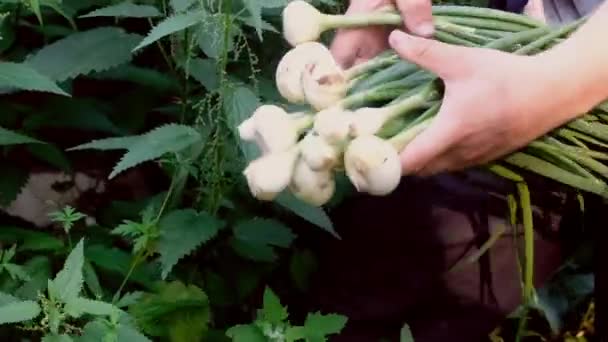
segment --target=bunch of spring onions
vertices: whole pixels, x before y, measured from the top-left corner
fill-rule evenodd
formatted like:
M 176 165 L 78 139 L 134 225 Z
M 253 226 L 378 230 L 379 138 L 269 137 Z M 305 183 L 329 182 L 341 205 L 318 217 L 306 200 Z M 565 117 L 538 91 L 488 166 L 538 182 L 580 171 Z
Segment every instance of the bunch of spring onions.
M 396 189 L 402 177 L 399 152 L 430 124 L 440 108 L 443 93 L 441 80 L 431 73 L 399 58 L 393 51 L 387 51 L 368 61 L 345 70 L 341 68 L 324 45 L 318 42 L 321 34 L 332 29 L 362 27 L 373 25 L 401 25 L 403 19 L 393 8 L 387 7 L 374 13 L 344 16 L 323 14 L 305 1 L 296 0 L 290 3 L 283 12 L 283 31 L 285 39 L 294 47 L 282 57 L 276 71 L 276 84 L 279 92 L 290 103 L 307 105 L 304 112 L 288 113 L 278 105 L 270 104 L 262 105 L 238 127 L 241 139 L 256 143 L 262 153 L 260 158 L 251 162 L 244 171 L 251 193 L 259 200 L 270 201 L 287 189 L 300 199 L 312 205 L 321 206 L 331 199 L 335 190 L 335 177 L 338 172 L 345 172 L 357 191 L 377 196 L 387 195 Z M 505 177 L 511 177 L 506 165 L 525 169 L 575 188 L 604 196 L 608 195 L 608 167 L 604 162 L 608 157 L 601 149 L 608 146 L 608 105 L 603 104 L 581 117 L 555 130 L 491 166 L 491 170 Z M 581 24 L 583 20 L 561 27 L 550 27 L 526 16 L 489 9 L 448 5 L 434 7 L 435 39 L 443 42 L 474 47 L 485 47 L 522 55 L 538 53 L 563 40 Z

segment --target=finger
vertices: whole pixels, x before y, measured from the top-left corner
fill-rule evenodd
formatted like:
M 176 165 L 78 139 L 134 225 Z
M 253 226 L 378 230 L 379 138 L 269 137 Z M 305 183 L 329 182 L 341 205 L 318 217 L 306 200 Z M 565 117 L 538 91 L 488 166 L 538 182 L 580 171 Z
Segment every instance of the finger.
M 440 42 L 435 40 L 417 37 L 407 34 L 402 31 L 396 30 L 390 34 L 389 39 L 390 46 L 403 58 L 412 62 L 444 79 L 450 78 L 469 70 L 474 61 L 473 48 L 452 45 Z
M 330 50 L 336 61 L 342 68 L 346 69 L 352 66 L 359 53 L 359 47 L 361 44 L 362 38 L 361 36 L 365 34 L 362 30 L 338 30 L 336 35 L 330 46 Z
M 455 171 L 467 167 L 452 153 L 450 148 L 430 162 L 424 167 L 417 172 L 417 175 L 423 177 L 427 177 L 442 173 Z
M 434 32 L 434 27 L 432 15 L 432 4 L 430 0 L 397 0 L 397 6 L 403 17 L 407 29 L 417 35 L 425 37 L 431 37 Z
M 451 148 L 458 138 L 458 130 L 457 126 L 447 120 L 443 120 L 439 115 L 430 126 L 416 137 L 414 140 L 407 145 L 400 155 L 402 168 L 404 175 L 413 174 L 417 174 L 424 169 Z

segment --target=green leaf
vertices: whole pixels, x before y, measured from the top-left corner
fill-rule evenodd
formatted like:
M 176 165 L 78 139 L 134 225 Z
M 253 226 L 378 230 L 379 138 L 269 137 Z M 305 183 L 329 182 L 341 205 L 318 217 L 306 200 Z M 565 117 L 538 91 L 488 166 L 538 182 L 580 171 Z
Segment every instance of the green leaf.
M 43 18 L 41 12 L 40 4 L 40 0 L 29 0 L 29 5 L 31 9 L 34 13 L 38 20 L 41 26 L 42 25 L 44 24 Z
M 312 206 L 298 199 L 288 192 L 285 192 L 278 196 L 275 202 L 285 208 L 309 222 L 319 227 L 328 232 L 337 238 L 341 238 L 335 231 L 331 220 L 324 210 L 318 207 Z
M 134 145 L 140 140 L 141 136 L 127 136 L 128 137 L 105 138 L 107 139 L 94 140 L 88 143 L 84 144 L 68 149 L 68 151 L 85 150 L 85 149 L 108 150 L 128 149 Z
M 215 60 L 209 59 L 194 58 L 188 63 L 187 68 L 187 74 L 192 77 L 197 81 L 201 83 L 208 91 L 212 91 L 217 90 L 219 84 L 219 80 L 218 67 Z
M 52 286 L 56 292 L 58 299 L 64 303 L 68 303 L 79 295 L 83 284 L 83 274 L 82 270 L 84 262 L 83 247 L 85 241 L 81 240 L 70 253 L 67 258 L 61 271 L 56 276 L 54 280 L 52 280 Z
M 136 137 L 114 138 L 99 140 L 72 148 L 70 150 L 95 149 L 101 149 L 99 150 L 122 148 L 126 147 L 128 151 L 114 168 L 109 178 L 113 178 L 118 174 L 130 168 L 140 164 L 160 157 L 165 154 L 170 152 L 177 153 L 193 144 L 201 141 L 201 136 L 196 130 L 189 126 L 174 124 L 168 124 L 156 128 L 145 134 Z
M 156 128 L 140 137 L 136 143 L 129 147 L 128 151 L 114 168 L 109 177 L 111 179 L 121 172 L 144 162 L 156 159 L 167 153 L 177 153 L 190 146 L 201 141 L 201 136 L 196 130 L 189 126 L 173 124 L 168 124 Z
M 273 219 L 267 219 L 255 218 L 250 220 L 242 221 L 236 224 L 234 228 L 234 235 L 237 239 L 254 244 L 269 245 L 285 248 L 289 247 L 295 238 L 295 237 L 290 228 L 278 221 Z
M 199 288 L 193 285 L 185 285 L 178 281 L 168 283 L 163 283 L 156 293 L 146 294 L 136 303 L 129 310 L 145 333 L 152 336 L 176 338 L 168 340 L 179 342 L 199 341 L 206 331 L 210 320 L 210 309 L 207 295 Z
M 233 131 L 234 136 L 238 138 L 238 126 L 245 120 L 250 117 L 253 112 L 260 106 L 260 102 L 254 92 L 247 87 L 241 86 L 234 88 L 229 88 L 224 98 L 224 108 L 226 116 L 228 120 L 228 125 Z M 255 145 L 238 139 L 238 142 L 247 161 L 251 161 L 255 159 L 260 155 L 259 151 Z
M 400 342 L 414 342 L 414 338 L 408 324 L 404 324 L 400 332 Z
M 49 233 L 14 227 L 6 226 L 0 226 L 0 240 L 4 243 L 18 243 L 19 245 L 18 251 L 55 251 L 63 247 L 63 242 Z
M 38 291 L 43 291 L 46 287 L 48 283 L 48 279 L 51 277 L 52 273 L 51 263 L 48 257 L 44 256 L 36 256 L 26 262 L 23 266 L 26 271 L 30 276 L 30 280 L 22 285 L 14 291 L 15 295 L 24 299 L 37 300 Z
M 24 301 L 12 302 L 0 306 L 0 324 L 14 323 L 26 321 L 30 320 L 36 317 L 41 313 L 41 309 L 37 303 L 33 301 L 28 300 Z
M 150 339 L 138 331 L 133 327 L 122 324 L 118 325 L 117 341 L 120 342 L 124 341 L 129 342 L 152 342 Z
M 183 12 L 187 10 L 196 0 L 170 0 L 170 4 L 174 12 Z
M 27 64 L 42 74 L 56 81 L 63 81 L 93 72 L 100 72 L 130 62 L 132 58 L 132 49 L 142 37 L 136 34 L 127 33 L 122 29 L 115 27 L 99 27 L 86 31 L 74 33 L 65 38 L 45 46 L 26 59 Z
M 149 5 L 141 5 L 135 4 L 130 1 L 124 1 L 124 2 L 99 9 L 93 11 L 87 14 L 79 16 L 80 18 L 103 17 L 119 17 L 142 18 L 148 18 L 157 17 L 161 15 L 161 14 L 156 7 Z
M 189 12 L 168 17 L 155 26 L 149 33 L 132 51 L 136 51 L 157 41 L 168 35 L 178 32 L 195 25 L 200 22 L 205 18 L 204 12 L 198 11 Z
M 72 342 L 73 340 L 69 335 L 63 334 L 50 334 L 43 337 L 42 342 Z
M 231 242 L 233 249 L 240 255 L 255 261 L 268 262 L 272 262 L 276 260 L 276 256 L 273 247 L 279 247 L 286 248 L 290 246 L 295 237 L 291 230 L 280 222 L 272 219 L 255 219 L 243 221 L 236 224 L 233 229 L 234 238 Z
M 99 100 L 92 99 L 58 98 L 47 103 L 43 110 L 31 114 L 24 122 L 24 127 L 29 130 L 36 130 L 42 127 L 46 128 L 51 127 L 65 127 L 74 128 L 80 130 L 87 130 L 117 134 L 123 133 L 113 122 L 108 119 L 108 114 L 115 110 L 109 105 Z
M 233 19 L 231 15 L 223 13 L 216 13 L 206 15 L 204 20 L 197 28 L 196 34 L 198 38 L 197 41 L 199 47 L 207 57 L 214 59 L 218 59 L 222 57 L 225 52 L 229 53 L 234 51 L 235 47 L 235 39 L 241 32 L 239 26 L 233 24 Z
M 27 182 L 29 174 L 17 166 L 3 163 L 0 167 L 0 205 L 5 207 L 15 200 Z
M 82 335 L 76 340 L 79 342 L 96 342 L 103 341 L 106 336 L 113 333 L 113 329 L 104 322 L 99 320 L 95 320 L 89 322 L 84 326 Z
M 97 298 L 101 298 L 103 295 L 103 291 L 96 272 L 89 260 L 85 260 L 85 262 L 83 265 L 83 274 L 85 283 L 89 289 Z
M 20 299 L 11 295 L 6 293 L 0 292 L 0 307 L 11 303 L 18 302 L 20 301 Z
M 89 314 L 97 316 L 108 316 L 120 309 L 111 304 L 102 301 L 92 300 L 80 297 L 76 297 L 70 299 L 66 304 L 64 309 L 66 313 L 75 318 L 79 317 L 83 314 Z
M 139 301 L 144 294 L 143 292 L 129 292 L 124 295 L 116 304 L 117 307 L 121 308 L 130 306 L 134 304 Z
M 18 280 L 29 281 L 30 279 L 29 275 L 27 273 L 23 268 L 22 266 L 10 263 L 8 263 L 3 265 L 4 269 L 6 269 L 6 270 L 13 279 Z
M 273 247 L 268 245 L 254 244 L 236 239 L 231 239 L 230 244 L 234 251 L 239 255 L 245 258 L 250 259 L 254 261 L 265 262 L 273 262 L 277 260 L 277 256 L 275 252 Z
M 40 144 L 44 142 L 38 140 L 9 130 L 4 128 L 0 127 L 0 146 L 14 145 L 23 144 Z
M 226 335 L 231 338 L 233 342 L 267 342 L 267 339 L 260 330 L 257 326 L 251 324 L 249 325 L 237 325 L 227 330 Z
M 268 287 L 264 290 L 263 300 L 262 319 L 266 322 L 277 325 L 288 319 L 288 313 L 287 308 L 282 306 L 280 300 L 276 294 Z
M 130 64 L 124 64 L 115 68 L 98 73 L 94 73 L 89 77 L 102 80 L 118 80 L 131 82 L 147 88 L 153 89 L 160 92 L 173 92 L 179 90 L 179 83 L 173 75 L 155 70 L 137 66 Z
M 31 144 L 26 147 L 27 151 L 34 157 L 49 164 L 50 165 L 67 172 L 71 172 L 71 165 L 70 161 L 67 156 L 61 148 L 53 144 Z
M 341 315 L 333 314 L 324 315 L 320 313 L 309 313 L 306 319 L 304 326 L 305 331 L 308 338 L 313 338 L 317 339 L 321 337 L 326 337 L 326 335 L 335 334 L 339 333 L 343 329 L 347 322 L 347 317 Z
M 251 16 L 252 21 L 253 25 L 257 32 L 260 40 L 263 40 L 262 35 L 262 8 L 261 4 L 259 0 L 244 0 L 244 4 Z
M 165 279 L 175 265 L 180 259 L 189 254 L 200 245 L 208 241 L 216 236 L 219 230 L 225 226 L 225 222 L 221 221 L 207 213 L 198 213 L 192 209 L 187 209 L 173 211 L 162 218 L 159 224 L 161 235 L 158 244 L 158 251 L 162 257 L 160 257 L 162 272 L 162 278 Z
M 122 277 L 126 276 L 132 264 L 133 256 L 129 253 L 117 248 L 110 248 L 103 245 L 93 245 L 86 248 L 86 258 L 98 267 L 108 271 L 116 273 Z M 154 287 L 155 281 L 159 279 L 158 265 L 151 263 L 142 263 L 132 271 L 129 281 L 139 284 L 148 288 Z
M 15 88 L 21 90 L 47 92 L 60 95 L 69 96 L 67 93 L 60 88 L 46 75 L 44 75 L 30 65 L 20 63 L 6 62 L 0 62 L 0 87 Z

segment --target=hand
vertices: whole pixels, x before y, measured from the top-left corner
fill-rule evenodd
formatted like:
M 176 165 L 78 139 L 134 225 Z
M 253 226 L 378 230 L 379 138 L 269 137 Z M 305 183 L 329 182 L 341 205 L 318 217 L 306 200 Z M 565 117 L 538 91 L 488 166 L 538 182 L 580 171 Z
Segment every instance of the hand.
M 331 50 L 334 57 L 345 69 L 367 60 L 375 56 L 388 48 L 388 37 L 390 32 L 388 28 L 384 27 L 371 27 L 360 29 L 343 29 L 338 31 L 331 46 Z M 347 14 L 370 12 L 395 3 L 405 19 L 405 25 L 408 30 L 422 36 L 432 36 L 434 29 L 432 19 L 431 4 L 431 0 L 351 0 L 351 3 L 346 13 Z
M 555 70 L 561 70 L 564 58 L 549 58 L 542 55 L 532 57 L 515 55 L 489 49 L 455 46 L 409 35 L 401 31 L 394 31 L 389 38 L 390 44 L 400 56 L 434 73 L 444 81 L 445 92 L 441 108 L 431 125 L 411 142 L 401 153 L 403 174 L 431 175 L 439 172 L 458 170 L 492 161 L 518 149 L 587 110 L 582 99 L 581 88 L 565 80 L 560 80 Z

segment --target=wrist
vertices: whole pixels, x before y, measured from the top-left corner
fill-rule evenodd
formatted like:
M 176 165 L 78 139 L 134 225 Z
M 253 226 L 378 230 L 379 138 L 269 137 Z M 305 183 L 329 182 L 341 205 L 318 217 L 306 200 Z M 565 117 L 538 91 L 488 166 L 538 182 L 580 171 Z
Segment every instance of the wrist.
M 588 59 L 579 51 L 584 51 L 584 47 L 579 47 L 575 44 L 563 44 L 532 57 L 539 76 L 544 81 L 544 86 L 552 90 L 548 93 L 551 95 L 550 101 L 555 101 L 561 119 L 571 120 L 589 111 L 608 97 L 608 70 L 597 62 L 595 56 Z

